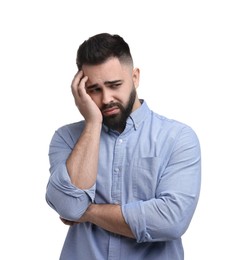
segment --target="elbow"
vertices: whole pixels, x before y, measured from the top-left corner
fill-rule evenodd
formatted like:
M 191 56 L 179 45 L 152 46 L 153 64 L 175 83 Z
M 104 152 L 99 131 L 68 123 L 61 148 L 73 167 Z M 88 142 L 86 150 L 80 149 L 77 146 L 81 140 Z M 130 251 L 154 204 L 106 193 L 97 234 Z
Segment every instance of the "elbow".
M 175 240 L 180 239 L 187 229 L 188 228 L 181 225 L 179 224 L 181 223 L 177 223 L 167 226 L 169 227 L 163 228 L 162 227 L 161 234 L 159 230 L 154 234 L 156 232 L 151 232 L 151 234 L 149 234 L 149 237 L 151 237 L 150 241 L 171 241 Z
M 164 226 L 161 230 L 161 232 L 158 228 L 158 230 L 151 230 L 150 232 L 144 233 L 144 236 L 136 238 L 138 243 L 145 242 L 154 242 L 167 241 L 171 241 L 175 240 L 180 239 L 187 229 L 187 227 L 182 227 L 178 224 L 174 225 L 172 225 L 165 228 Z
M 82 217 L 89 205 L 89 203 L 87 206 L 83 208 L 84 207 L 79 208 L 73 207 L 62 207 L 59 209 L 57 211 L 62 218 L 72 221 L 77 221 Z
M 46 200 L 50 207 L 52 207 L 60 216 L 61 217 L 68 220 L 75 221 L 79 220 L 85 212 L 91 203 L 91 201 L 88 195 L 83 193 L 83 196 L 77 197 L 72 196 L 68 194 L 63 193 L 52 186 L 48 185 L 46 195 Z
M 192 212 L 187 212 L 182 216 L 176 218 L 171 221 L 169 220 L 167 224 L 165 229 L 163 229 L 163 231 L 165 234 L 167 240 L 175 240 L 180 238 L 184 235 L 187 230 L 192 219 L 193 213 L 195 211 L 190 211 Z
M 166 236 L 167 240 L 175 240 L 181 238 L 186 231 L 187 230 L 187 226 L 180 225 L 178 222 L 177 224 L 172 227 L 169 227 L 166 233 Z
M 188 228 L 189 224 L 187 221 L 167 221 L 169 222 L 164 225 L 162 225 L 161 229 L 153 229 L 150 231 L 149 232 L 147 241 L 171 241 L 179 239 L 182 237 Z

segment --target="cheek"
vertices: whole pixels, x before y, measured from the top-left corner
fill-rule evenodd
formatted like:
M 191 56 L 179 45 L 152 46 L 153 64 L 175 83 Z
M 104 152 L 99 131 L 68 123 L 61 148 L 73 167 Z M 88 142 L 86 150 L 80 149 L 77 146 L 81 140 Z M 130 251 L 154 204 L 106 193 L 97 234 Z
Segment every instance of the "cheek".
M 128 93 L 124 91 L 120 93 L 115 96 L 114 97 L 115 102 L 117 102 L 123 105 L 123 106 L 127 104 L 128 100 Z
M 115 97 L 117 97 L 115 98 L 121 102 L 121 103 L 125 104 L 127 103 L 129 98 L 132 91 L 132 86 L 131 84 L 127 86 L 124 88 L 122 88 L 118 91 L 120 92 L 117 92 Z

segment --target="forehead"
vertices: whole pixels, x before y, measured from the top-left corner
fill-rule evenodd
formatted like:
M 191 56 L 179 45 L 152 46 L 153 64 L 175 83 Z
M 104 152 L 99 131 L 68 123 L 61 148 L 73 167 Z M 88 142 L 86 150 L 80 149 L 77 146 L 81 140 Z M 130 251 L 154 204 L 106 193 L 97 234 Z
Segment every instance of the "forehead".
M 94 84 L 104 82 L 106 81 L 119 80 L 125 79 L 126 77 L 130 76 L 131 66 L 128 64 L 124 63 L 120 63 L 119 59 L 117 58 L 113 58 L 109 59 L 103 63 L 98 65 L 83 65 L 82 69 L 84 73 L 84 75 L 88 76 L 88 79 L 87 84 Z

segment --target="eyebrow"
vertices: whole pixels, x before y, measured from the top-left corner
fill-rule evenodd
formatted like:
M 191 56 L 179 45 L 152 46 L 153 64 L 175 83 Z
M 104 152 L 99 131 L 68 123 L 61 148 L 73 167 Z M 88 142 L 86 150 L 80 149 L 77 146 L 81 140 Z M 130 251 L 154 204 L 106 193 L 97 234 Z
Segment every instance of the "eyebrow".
M 123 83 L 123 80 L 115 80 L 111 81 L 105 81 L 104 84 L 106 85 L 110 85 L 114 84 Z M 93 85 L 86 86 L 86 89 L 90 90 L 91 89 L 95 88 L 99 86 L 99 84 L 91 84 Z

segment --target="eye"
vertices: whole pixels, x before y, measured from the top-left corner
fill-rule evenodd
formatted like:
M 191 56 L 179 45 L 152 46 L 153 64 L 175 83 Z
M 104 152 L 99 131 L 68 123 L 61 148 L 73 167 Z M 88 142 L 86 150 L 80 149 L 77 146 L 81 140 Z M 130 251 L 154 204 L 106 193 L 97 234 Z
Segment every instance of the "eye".
M 115 89 L 121 86 L 122 83 L 113 83 L 115 84 L 111 84 L 110 87 L 110 88 Z
M 87 89 L 87 93 L 90 94 L 95 94 L 101 92 L 101 88 L 95 87 L 97 88 L 93 88 Z

